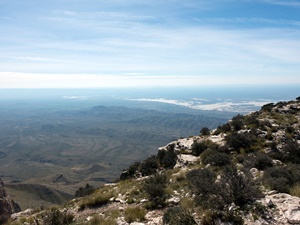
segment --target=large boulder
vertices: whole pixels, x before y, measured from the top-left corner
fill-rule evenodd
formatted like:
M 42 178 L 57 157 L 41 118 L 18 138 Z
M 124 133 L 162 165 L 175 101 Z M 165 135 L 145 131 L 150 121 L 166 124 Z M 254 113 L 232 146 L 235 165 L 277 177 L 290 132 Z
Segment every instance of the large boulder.
M 277 219 L 277 224 L 300 224 L 300 198 L 295 196 L 292 196 L 288 194 L 284 193 L 275 193 L 277 194 L 272 194 L 266 195 L 265 200 L 266 198 L 266 202 L 271 201 L 273 205 L 274 204 L 275 208 L 275 212 L 274 210 L 275 215 L 272 216 Z

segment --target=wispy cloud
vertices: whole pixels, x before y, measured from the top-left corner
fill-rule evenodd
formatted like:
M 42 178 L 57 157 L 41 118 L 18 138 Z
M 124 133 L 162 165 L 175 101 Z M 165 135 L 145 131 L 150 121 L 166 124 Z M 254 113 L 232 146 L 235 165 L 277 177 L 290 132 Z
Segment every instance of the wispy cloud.
M 266 2 L 272 4 L 287 6 L 295 6 L 299 7 L 300 5 L 300 1 L 298 0 L 299 1 L 295 0 L 263 0 Z
M 20 56 L 16 57 L 11 57 L 14 59 L 28 61 L 34 61 L 41 62 L 39 61 L 51 62 L 55 62 L 59 61 L 59 60 L 51 58 L 36 57 L 26 56 Z
M 77 74 L 59 74 L 27 73 L 5 72 L 0 72 L 0 88 L 80 88 L 92 88 L 115 87 L 180 87 L 214 85 L 219 85 L 256 84 L 258 77 L 247 77 L 242 79 L 238 79 L 234 76 L 228 77 L 194 76 L 166 75 L 153 76 L 145 75 L 131 75 L 121 74 L 117 75 L 113 74 L 83 74 L 85 73 Z M 284 77 L 267 77 L 259 78 L 260 83 L 271 84 L 289 84 Z M 299 78 L 295 77 L 295 83 L 300 83 Z
M 66 10 L 62 11 L 56 11 L 53 13 L 60 15 L 64 15 L 70 17 L 78 17 L 86 19 L 91 18 L 96 19 L 94 18 L 99 18 L 107 20 L 115 19 L 128 20 L 151 20 L 156 19 L 152 16 L 150 16 L 126 13 L 113 11 L 73 11 Z
M 165 1 L 135 0 L 128 2 L 117 0 L 106 1 L 101 4 L 94 0 L 87 4 L 54 3 L 49 0 L 45 0 L 45 8 L 34 4 L 34 10 L 31 9 L 3 14 L 12 18 L 8 23 L 0 23 L 0 28 L 4 34 L 0 36 L 0 54 L 1 60 L 0 71 L 5 71 L 23 74 L 27 81 L 31 80 L 30 76 L 25 74 L 38 74 L 50 80 L 46 85 L 59 83 L 59 79 L 67 84 L 67 80 L 72 78 L 66 74 L 72 74 L 80 80 L 82 84 L 89 86 L 103 82 L 108 86 L 108 80 L 113 84 L 115 80 L 122 80 L 124 84 L 130 85 L 135 80 L 140 84 L 154 85 L 160 83 L 154 79 L 175 85 L 183 83 L 190 86 L 192 78 L 195 84 L 218 82 L 232 83 L 261 82 L 299 82 L 300 61 L 299 16 L 279 17 L 259 13 L 248 16 L 230 8 L 231 4 L 238 8 L 243 9 L 251 3 L 253 7 L 269 7 L 269 4 L 277 4 L 284 1 L 269 0 L 267 4 L 261 4 L 262 1 L 251 0 L 246 3 L 235 0 L 189 1 L 169 0 Z M 32 76 L 39 80 L 36 85 L 42 85 L 42 80 L 37 76 Z M 128 74 L 142 75 L 128 78 Z M 226 16 L 222 10 L 233 13 Z M 88 84 L 84 80 L 84 76 L 92 83 Z M 71 80 L 70 85 L 79 85 Z M 105 81 L 99 81 L 104 75 Z M 296 0 L 287 2 L 294 4 Z M 62 74 L 60 78 L 54 74 Z M 286 79 L 282 80 L 283 73 Z M 5 80 L 9 81 L 6 75 Z M 273 6 L 283 8 L 288 7 Z
M 195 18 L 195 21 L 200 22 L 220 23 L 228 23 L 247 24 L 254 24 L 252 23 L 261 24 L 280 25 L 289 25 L 300 26 L 300 20 L 295 20 L 277 19 L 261 18 L 255 17 L 247 18 L 243 17 L 237 18 L 220 18 L 216 17 L 218 18 Z

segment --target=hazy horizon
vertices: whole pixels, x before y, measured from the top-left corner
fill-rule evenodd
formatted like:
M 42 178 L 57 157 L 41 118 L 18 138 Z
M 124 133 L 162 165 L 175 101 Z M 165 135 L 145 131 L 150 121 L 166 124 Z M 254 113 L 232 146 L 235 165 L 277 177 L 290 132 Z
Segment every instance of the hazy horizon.
M 41 104 L 71 104 L 76 103 L 77 107 L 90 107 L 98 105 L 118 105 L 132 107 L 149 107 L 154 104 L 161 104 L 187 108 L 194 110 L 211 110 L 235 112 L 246 113 L 252 111 L 258 110 L 261 106 L 271 102 L 286 101 L 293 100 L 299 96 L 299 85 L 251 85 L 243 86 L 239 85 L 221 86 L 214 85 L 214 86 L 191 87 L 145 88 L 95 88 L 85 89 L 81 88 L 57 89 L 40 89 L 36 88 L 30 89 L 0 89 L 0 100 L 8 102 L 39 100 Z

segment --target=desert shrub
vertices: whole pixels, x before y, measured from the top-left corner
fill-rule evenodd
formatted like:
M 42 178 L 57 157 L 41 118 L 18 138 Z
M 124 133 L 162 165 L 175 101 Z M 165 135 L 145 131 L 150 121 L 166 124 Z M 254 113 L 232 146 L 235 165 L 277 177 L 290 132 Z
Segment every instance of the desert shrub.
M 153 155 L 149 157 L 140 164 L 140 168 L 139 169 L 143 176 L 146 176 L 154 174 L 159 167 L 157 156 Z
M 115 225 L 117 224 L 115 219 L 111 218 L 106 218 L 98 216 L 96 216 L 92 218 L 88 223 L 88 225 Z
M 65 211 L 61 212 L 58 208 L 53 208 L 45 212 L 43 216 L 43 220 L 45 225 L 66 225 L 71 224 L 74 218 L 74 215 L 67 211 Z
M 207 210 L 203 215 L 201 219 L 201 224 L 204 225 L 213 225 L 217 224 L 215 222 L 218 218 L 219 220 L 220 212 L 220 211 L 211 210 Z
M 91 195 L 90 196 L 85 198 L 80 202 L 79 206 L 81 210 L 85 209 L 86 208 L 94 208 L 102 206 L 108 203 L 110 199 L 110 198 L 114 197 L 114 193 L 111 191 L 107 191 L 105 192 L 99 193 L 95 193 Z
M 300 197 L 300 183 L 298 183 L 294 185 L 290 188 L 289 193 L 294 196 Z
M 259 120 L 259 128 L 261 128 L 263 130 L 268 130 L 268 128 L 272 128 L 272 125 L 269 120 Z
M 193 170 L 187 174 L 187 178 L 196 196 L 195 198 L 196 204 L 210 209 L 221 210 L 227 205 L 234 203 L 239 206 L 243 206 L 246 204 L 254 202 L 257 198 L 261 197 L 261 193 L 255 186 L 248 177 L 243 174 L 239 174 L 236 169 L 236 168 L 228 166 L 224 168 L 220 177 L 216 182 L 216 176 L 212 170 L 206 168 L 204 169 Z
M 271 150 L 268 154 L 272 159 L 281 160 L 283 160 L 284 156 L 284 153 L 282 151 L 278 150 L 277 145 L 278 144 L 274 141 L 272 142 L 271 142 L 269 146 L 270 146 Z
M 286 105 L 286 102 L 281 101 L 279 102 L 278 102 L 274 105 L 277 106 L 279 108 L 281 108 Z
M 81 197 L 86 196 L 92 194 L 95 190 L 95 188 L 87 183 L 85 186 L 86 187 L 80 187 L 75 193 L 75 197 Z
M 222 224 L 227 224 L 227 223 L 235 225 L 240 225 L 244 224 L 243 218 L 239 215 L 231 211 L 225 210 L 226 211 L 207 210 L 201 219 L 201 224 L 204 225 L 213 225 L 218 224 L 217 220 L 221 220 Z
M 285 145 L 283 149 L 284 155 L 283 161 L 288 162 L 296 163 L 300 164 L 300 148 L 297 142 L 292 140 L 288 140 Z
M 205 164 L 209 164 L 213 166 L 222 166 L 229 165 L 231 162 L 229 155 L 225 153 L 215 152 L 217 153 L 209 155 L 202 160 L 203 163 Z
M 192 145 L 192 155 L 197 156 L 198 156 L 208 147 L 206 143 L 202 141 L 203 142 L 197 142 L 195 141 Z
M 244 124 L 244 121 L 243 120 L 244 118 L 245 117 L 239 114 L 235 116 L 234 116 L 231 121 L 231 125 L 232 125 L 234 131 L 238 131 L 242 129 Z
M 217 135 L 223 132 L 224 133 L 230 132 L 231 130 L 231 125 L 228 123 L 225 124 L 217 127 L 217 128 L 214 132 L 214 133 L 212 134 Z
M 209 208 L 216 208 L 220 209 L 225 206 L 224 205 L 224 204 L 218 193 L 219 193 L 219 186 L 215 184 L 216 175 L 209 169 L 205 168 L 203 169 L 199 169 L 193 170 L 188 173 L 187 174 L 187 178 L 192 189 L 195 194 L 195 203 L 198 205 Z
M 300 183 L 300 164 L 295 164 L 289 163 L 288 165 L 287 163 L 287 168 L 289 172 L 292 176 L 293 180 L 293 183 Z
M 140 162 L 136 162 L 134 163 L 128 167 L 125 171 L 122 172 L 120 176 L 120 180 L 124 180 L 128 179 L 133 178 L 139 169 L 141 163 Z
M 273 103 L 269 103 L 264 105 L 261 107 L 261 110 L 269 112 L 273 111 L 272 110 L 275 106 L 275 104 Z
M 236 161 L 239 163 L 244 163 L 245 161 L 245 156 L 241 154 L 240 154 L 236 156 Z
M 272 160 L 267 154 L 261 153 L 257 153 L 259 154 L 256 154 L 254 161 L 254 167 L 260 170 L 264 170 L 268 168 L 268 167 L 272 167 L 273 165 Z
M 128 167 L 127 171 L 130 176 L 131 174 L 132 178 L 138 169 L 140 165 L 140 162 L 136 162 L 134 163 Z
M 264 184 L 271 188 L 271 189 L 279 191 L 279 192 L 283 192 L 288 193 L 290 188 L 293 184 L 293 177 L 291 173 L 291 172 L 288 171 L 287 168 L 281 167 L 269 167 L 265 172 L 263 176 L 263 180 Z
M 183 209 L 180 207 L 173 207 L 167 209 L 163 216 L 163 224 L 168 225 L 195 225 L 197 224 L 194 219 L 192 215 L 187 211 Z
M 204 127 L 200 130 L 200 134 L 203 135 L 209 135 L 210 133 L 210 132 L 209 128 L 205 127 Z
M 199 142 L 195 141 L 192 145 L 192 155 L 197 156 L 198 156 L 202 153 L 207 149 L 209 149 L 216 150 L 219 146 L 211 141 L 210 140 L 207 140 Z
M 245 118 L 244 116 L 245 123 L 251 127 L 251 128 L 255 128 L 259 127 L 260 123 L 258 119 L 257 118 L 258 114 L 257 113 L 253 113 L 249 115 L 248 114 Z
M 227 141 L 227 145 L 237 152 L 240 152 L 241 149 L 245 149 L 246 150 L 250 148 L 252 144 L 256 141 L 256 139 L 254 135 L 250 133 L 233 133 L 233 134 L 226 136 L 225 139 Z
M 290 134 L 294 134 L 295 133 L 295 129 L 291 126 L 290 125 L 285 128 L 286 133 Z
M 236 204 L 234 205 L 242 206 L 253 203 L 258 198 L 262 197 L 262 194 L 249 177 L 244 174 L 238 173 L 237 169 L 235 167 L 231 167 L 227 166 L 224 170 L 219 183 L 221 189 L 222 188 L 226 186 L 227 186 L 226 190 L 221 193 L 221 195 L 224 200 L 224 202 L 229 203 L 233 202 Z
M 18 220 L 12 220 L 10 217 L 6 222 L 5 224 L 5 221 L 1 220 L 0 219 L 0 224 L 5 225 L 33 225 L 37 224 L 37 219 L 33 218 L 35 217 L 29 216 L 31 217 L 23 217 L 16 219 Z
M 131 223 L 136 221 L 139 222 L 143 220 L 147 212 L 145 209 L 139 206 L 135 207 L 130 207 L 126 208 L 124 212 L 125 220 L 127 223 Z
M 207 160 L 206 159 L 213 155 L 218 153 L 218 151 L 214 149 L 208 148 L 201 154 L 201 159 L 203 163 Z
M 166 150 L 159 150 L 157 154 L 157 158 L 160 166 L 161 166 L 166 169 L 173 169 L 176 164 L 177 160 L 177 156 L 174 149 L 176 145 L 172 144 L 168 146 Z
M 272 141 L 274 139 L 272 133 L 273 132 L 268 131 L 266 136 L 265 137 L 266 139 Z
M 148 206 L 151 208 L 156 208 L 163 207 L 165 203 L 165 201 L 167 197 L 166 190 L 165 191 L 167 184 L 167 176 L 164 174 L 160 174 L 156 173 L 145 180 L 143 186 L 143 190 L 147 193 L 149 201 L 150 201 L 151 205 Z

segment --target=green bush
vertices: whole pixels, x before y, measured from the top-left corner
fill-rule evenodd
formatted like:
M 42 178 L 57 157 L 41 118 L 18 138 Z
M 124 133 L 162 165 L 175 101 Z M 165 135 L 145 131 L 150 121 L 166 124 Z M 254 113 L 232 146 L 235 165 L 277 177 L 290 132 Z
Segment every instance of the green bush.
M 173 207 L 167 209 L 163 216 L 163 224 L 168 225 L 197 225 L 193 217 L 189 212 L 185 210 L 180 207 Z
M 198 156 L 203 153 L 206 149 L 210 149 L 215 150 L 219 148 L 219 145 L 216 144 L 209 140 L 204 140 L 206 141 L 202 141 L 200 142 L 194 141 L 194 143 L 192 145 L 192 155 L 197 156 Z
M 263 105 L 261 109 L 262 110 L 267 112 L 271 112 L 272 110 L 275 106 L 275 104 L 273 103 L 270 103 Z
M 253 113 L 249 115 L 245 116 L 245 118 L 244 119 L 246 124 L 252 128 L 258 128 L 260 124 L 260 121 L 256 118 L 258 117 L 258 113 L 256 112 L 254 113 Z
M 205 168 L 203 169 L 199 169 L 193 170 L 187 173 L 187 179 L 192 189 L 195 194 L 195 203 L 206 208 L 221 209 L 223 208 L 225 204 L 219 195 L 220 191 L 219 187 L 215 182 L 216 178 L 215 174 L 209 169 Z
M 231 162 L 229 155 L 225 153 L 215 152 L 217 153 L 209 155 L 201 161 L 205 164 L 209 164 L 213 166 L 222 166 L 229 165 Z
M 232 126 L 234 131 L 238 131 L 242 129 L 244 124 L 244 116 L 243 116 L 239 114 L 238 115 L 233 117 L 231 121 L 231 126 Z
M 296 184 L 290 188 L 289 193 L 294 196 L 300 197 L 300 183 L 298 183 Z
M 146 176 L 151 175 L 155 173 L 156 173 L 156 172 L 159 167 L 157 156 L 153 155 L 151 156 L 145 160 L 140 164 L 139 169 L 143 176 Z
M 187 175 L 187 178 L 196 196 L 195 198 L 196 204 L 204 207 L 210 209 L 219 210 L 224 209 L 224 207 L 234 203 L 239 206 L 243 206 L 247 204 L 253 203 L 256 199 L 262 196 L 261 192 L 259 191 L 251 181 L 245 174 L 239 174 L 236 169 L 237 168 L 227 166 L 223 168 L 220 178 L 216 182 L 216 174 L 211 170 L 206 168 L 204 169 L 199 169 L 190 171 Z
M 268 128 L 272 128 L 272 125 L 269 120 L 259 120 L 259 128 L 261 128 L 263 130 L 268 130 Z
M 209 128 L 205 127 L 204 127 L 200 130 L 200 134 L 203 135 L 209 135 L 210 133 L 210 132 Z
M 87 183 L 85 187 L 80 187 L 75 193 L 75 197 L 82 197 L 92 194 L 95 190 L 95 188 Z
M 218 152 L 217 150 L 209 148 L 207 148 L 201 155 L 201 159 L 203 163 L 207 160 L 206 159 L 213 155 L 217 154 Z
M 139 169 L 141 163 L 140 162 L 136 162 L 134 163 L 127 168 L 122 174 L 121 172 L 120 179 L 120 180 L 124 180 L 129 179 L 134 177 L 136 173 Z
M 225 224 L 230 223 L 228 224 L 239 225 L 245 224 L 241 216 L 236 214 L 233 212 L 225 210 L 221 211 L 211 210 L 207 210 L 201 219 L 201 224 L 204 225 L 215 225 L 217 220 L 218 219 L 219 219 Z
M 143 190 L 147 193 L 148 197 L 149 200 L 151 204 L 149 207 L 154 209 L 157 208 L 163 207 L 165 205 L 165 201 L 167 197 L 166 189 L 167 183 L 167 176 L 164 174 L 160 174 L 156 173 L 145 180 L 143 186 Z
M 255 158 L 254 167 L 260 170 L 264 170 L 268 168 L 273 166 L 272 160 L 267 154 L 261 153 L 257 153 L 259 154 L 256 154 Z
M 230 132 L 231 130 L 231 125 L 228 123 L 225 124 L 221 126 L 218 126 L 218 127 L 213 134 L 216 135 L 217 135 L 223 132 L 224 133 Z
M 284 154 L 283 152 L 278 150 L 277 145 L 277 143 L 273 141 L 274 142 L 270 143 L 271 152 L 268 153 L 271 158 L 274 159 L 283 161 L 284 159 Z
M 237 169 L 235 167 L 231 167 L 227 166 L 223 171 L 221 178 L 219 182 L 220 189 L 222 190 L 223 187 L 227 186 L 226 190 L 220 193 L 224 201 L 225 202 L 230 204 L 231 202 L 235 203 L 235 205 L 243 207 L 243 206 L 247 204 L 251 204 L 257 199 L 262 197 L 263 195 L 247 175 L 245 174 L 238 173 Z
M 294 134 L 295 133 L 295 129 L 291 126 L 290 125 L 285 128 L 286 133 L 290 134 Z
M 66 225 L 71 224 L 75 216 L 67 211 L 65 211 L 61 212 L 58 208 L 52 208 L 44 213 L 43 218 L 44 225 Z
M 288 193 L 290 189 L 290 188 L 293 184 L 294 183 L 293 176 L 285 167 L 271 167 L 267 169 L 264 174 L 263 179 L 264 184 L 271 188 L 271 189 L 276 190 L 280 192 Z
M 208 148 L 208 147 L 206 143 L 202 141 L 203 142 L 198 142 L 194 141 L 194 143 L 192 145 L 192 155 L 197 156 L 199 156 L 204 150 Z
M 287 166 L 287 168 L 289 172 L 292 176 L 293 180 L 293 184 L 298 183 L 300 183 L 300 164 L 296 164 L 288 163 Z
M 172 144 L 168 146 L 166 150 L 159 150 L 157 154 L 157 158 L 160 166 L 166 169 L 173 169 L 176 164 L 177 160 L 177 156 L 174 149 L 175 148 L 175 144 Z
M 241 149 L 249 150 L 252 144 L 254 144 L 257 138 L 252 134 L 250 133 L 236 133 L 236 132 L 232 134 L 225 137 L 226 142 L 227 140 L 227 145 L 237 152 L 240 152 Z
M 288 140 L 285 145 L 283 149 L 284 155 L 283 161 L 288 162 L 300 164 L 300 148 L 297 142 L 292 140 Z
M 96 216 L 92 218 L 88 223 L 88 225 L 115 225 L 117 224 L 115 219 L 111 218 L 106 218 L 98 216 Z
M 80 202 L 79 206 L 81 210 L 85 209 L 86 208 L 94 208 L 102 206 L 108 203 L 110 199 L 110 198 L 114 197 L 114 195 L 112 191 L 105 191 L 107 192 L 99 193 L 95 193 L 91 195 L 90 196 L 85 198 Z
M 138 206 L 136 207 L 127 207 L 124 212 L 125 220 L 127 223 L 131 223 L 137 221 L 135 222 L 139 222 L 143 220 L 147 212 L 144 208 Z

